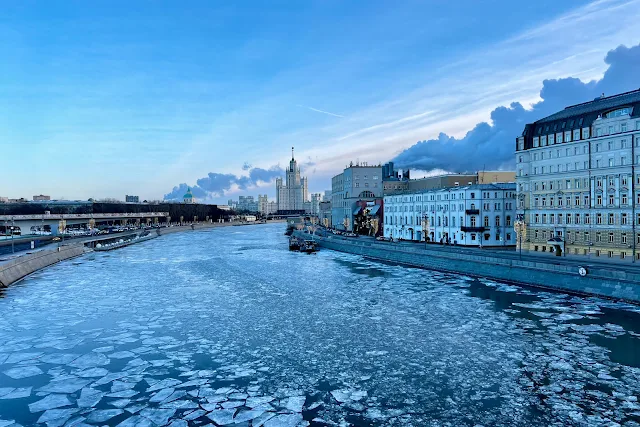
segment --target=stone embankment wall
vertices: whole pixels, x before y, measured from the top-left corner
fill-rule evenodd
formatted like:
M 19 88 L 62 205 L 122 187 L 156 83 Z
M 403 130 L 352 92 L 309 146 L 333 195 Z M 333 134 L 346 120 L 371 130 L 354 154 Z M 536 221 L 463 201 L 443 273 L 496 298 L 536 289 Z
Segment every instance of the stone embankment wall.
M 85 252 L 85 248 L 83 244 L 64 245 L 59 248 L 43 250 L 18 257 L 1 265 L 0 266 L 0 287 L 6 287 L 36 271 L 64 260 L 76 257 L 81 255 Z
M 377 260 L 435 270 L 507 281 L 524 285 L 582 294 L 595 295 L 640 303 L 640 270 L 622 269 L 615 266 L 587 266 L 587 275 L 582 277 L 578 271 L 580 263 L 556 264 L 549 262 L 531 261 L 499 257 L 494 253 L 490 254 L 450 252 L 377 242 L 365 241 L 331 236 L 327 238 L 314 238 L 319 242 L 319 246 L 338 251 L 360 255 Z

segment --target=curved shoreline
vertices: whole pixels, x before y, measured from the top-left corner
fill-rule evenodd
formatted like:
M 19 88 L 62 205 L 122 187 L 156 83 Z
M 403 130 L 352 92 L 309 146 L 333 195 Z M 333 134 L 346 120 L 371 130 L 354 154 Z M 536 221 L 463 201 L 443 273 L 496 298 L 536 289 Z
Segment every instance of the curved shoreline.
M 0 289 L 7 287 L 23 279 L 37 271 L 41 270 L 62 261 L 81 256 L 88 252 L 93 252 L 92 248 L 85 247 L 85 244 L 90 242 L 76 242 L 50 249 L 43 249 L 20 256 L 0 264 Z M 121 245 L 109 249 L 113 250 L 121 248 L 134 244 L 150 240 L 157 237 L 178 232 L 203 230 L 236 225 L 242 226 L 247 225 L 260 225 L 264 223 L 209 223 L 207 224 L 196 224 L 179 226 L 167 227 L 151 230 L 151 233 L 156 232 L 156 235 L 148 236 L 138 239 L 125 242 Z M 103 240 L 115 239 L 121 236 L 115 236 L 105 235 Z M 94 243 L 101 240 L 91 240 Z

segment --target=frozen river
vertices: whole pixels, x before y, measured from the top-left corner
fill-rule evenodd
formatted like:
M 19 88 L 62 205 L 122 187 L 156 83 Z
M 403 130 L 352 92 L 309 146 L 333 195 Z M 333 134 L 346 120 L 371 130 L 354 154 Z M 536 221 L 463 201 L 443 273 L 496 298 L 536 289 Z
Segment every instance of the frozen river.
M 398 426 L 525 426 L 640 425 L 640 311 L 637 307 L 595 299 L 535 291 L 484 280 L 369 262 L 355 256 L 324 250 L 313 256 L 289 252 L 283 224 L 173 234 L 112 252 L 96 253 L 51 267 L 0 293 L 0 427 L 20 425 L 119 425 L 124 426 L 187 425 L 284 426 L 311 425 Z

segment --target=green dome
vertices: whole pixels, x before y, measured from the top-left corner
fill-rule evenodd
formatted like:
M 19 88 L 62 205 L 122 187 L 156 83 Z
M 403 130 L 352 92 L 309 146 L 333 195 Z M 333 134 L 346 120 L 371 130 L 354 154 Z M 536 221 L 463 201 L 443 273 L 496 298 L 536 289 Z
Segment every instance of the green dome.
M 183 198 L 193 198 L 193 196 L 189 187 L 188 190 L 186 194 L 184 194 Z

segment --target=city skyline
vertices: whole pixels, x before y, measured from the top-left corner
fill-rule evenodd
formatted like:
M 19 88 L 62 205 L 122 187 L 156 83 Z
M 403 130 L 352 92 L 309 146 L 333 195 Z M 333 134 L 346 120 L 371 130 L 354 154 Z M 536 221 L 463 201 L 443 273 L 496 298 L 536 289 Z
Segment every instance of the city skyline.
M 601 79 L 607 69 L 614 69 L 616 81 L 632 74 L 628 64 L 638 64 L 640 31 L 636 24 L 640 14 L 639 1 L 547 2 L 526 8 L 499 1 L 487 6 L 464 2 L 453 19 L 429 6 L 407 3 L 392 9 L 380 2 L 363 7 L 313 2 L 304 6 L 238 9 L 196 4 L 188 11 L 181 8 L 124 10 L 122 2 L 107 9 L 66 6 L 31 9 L 27 3 L 10 7 L 0 26 L 6 37 L 4 99 L 0 129 L 5 158 L 15 160 L 3 168 L 3 181 L 12 183 L 0 195 L 16 198 L 48 193 L 52 198 L 83 199 L 140 195 L 140 199 L 160 199 L 181 183 L 206 193 L 196 198 L 221 203 L 242 194 L 266 193 L 273 199 L 275 176 L 282 176 L 293 144 L 312 193 L 329 188 L 331 178 L 353 159 L 378 164 L 397 158 L 399 166 L 439 170 L 452 162 L 445 152 L 472 131 L 467 146 L 478 139 L 491 149 L 499 142 L 490 133 L 506 128 L 512 151 L 523 115 L 544 114 L 547 110 L 581 101 L 607 85 L 587 82 Z M 424 148 L 441 154 L 437 161 L 424 160 Z M 503 126 L 475 126 L 491 119 L 500 125 L 500 117 L 510 122 Z M 524 109 L 494 110 L 518 101 Z M 543 82 L 570 76 L 583 81 Z M 547 107 L 529 110 L 543 98 Z M 620 45 L 628 46 L 615 54 L 606 54 Z

